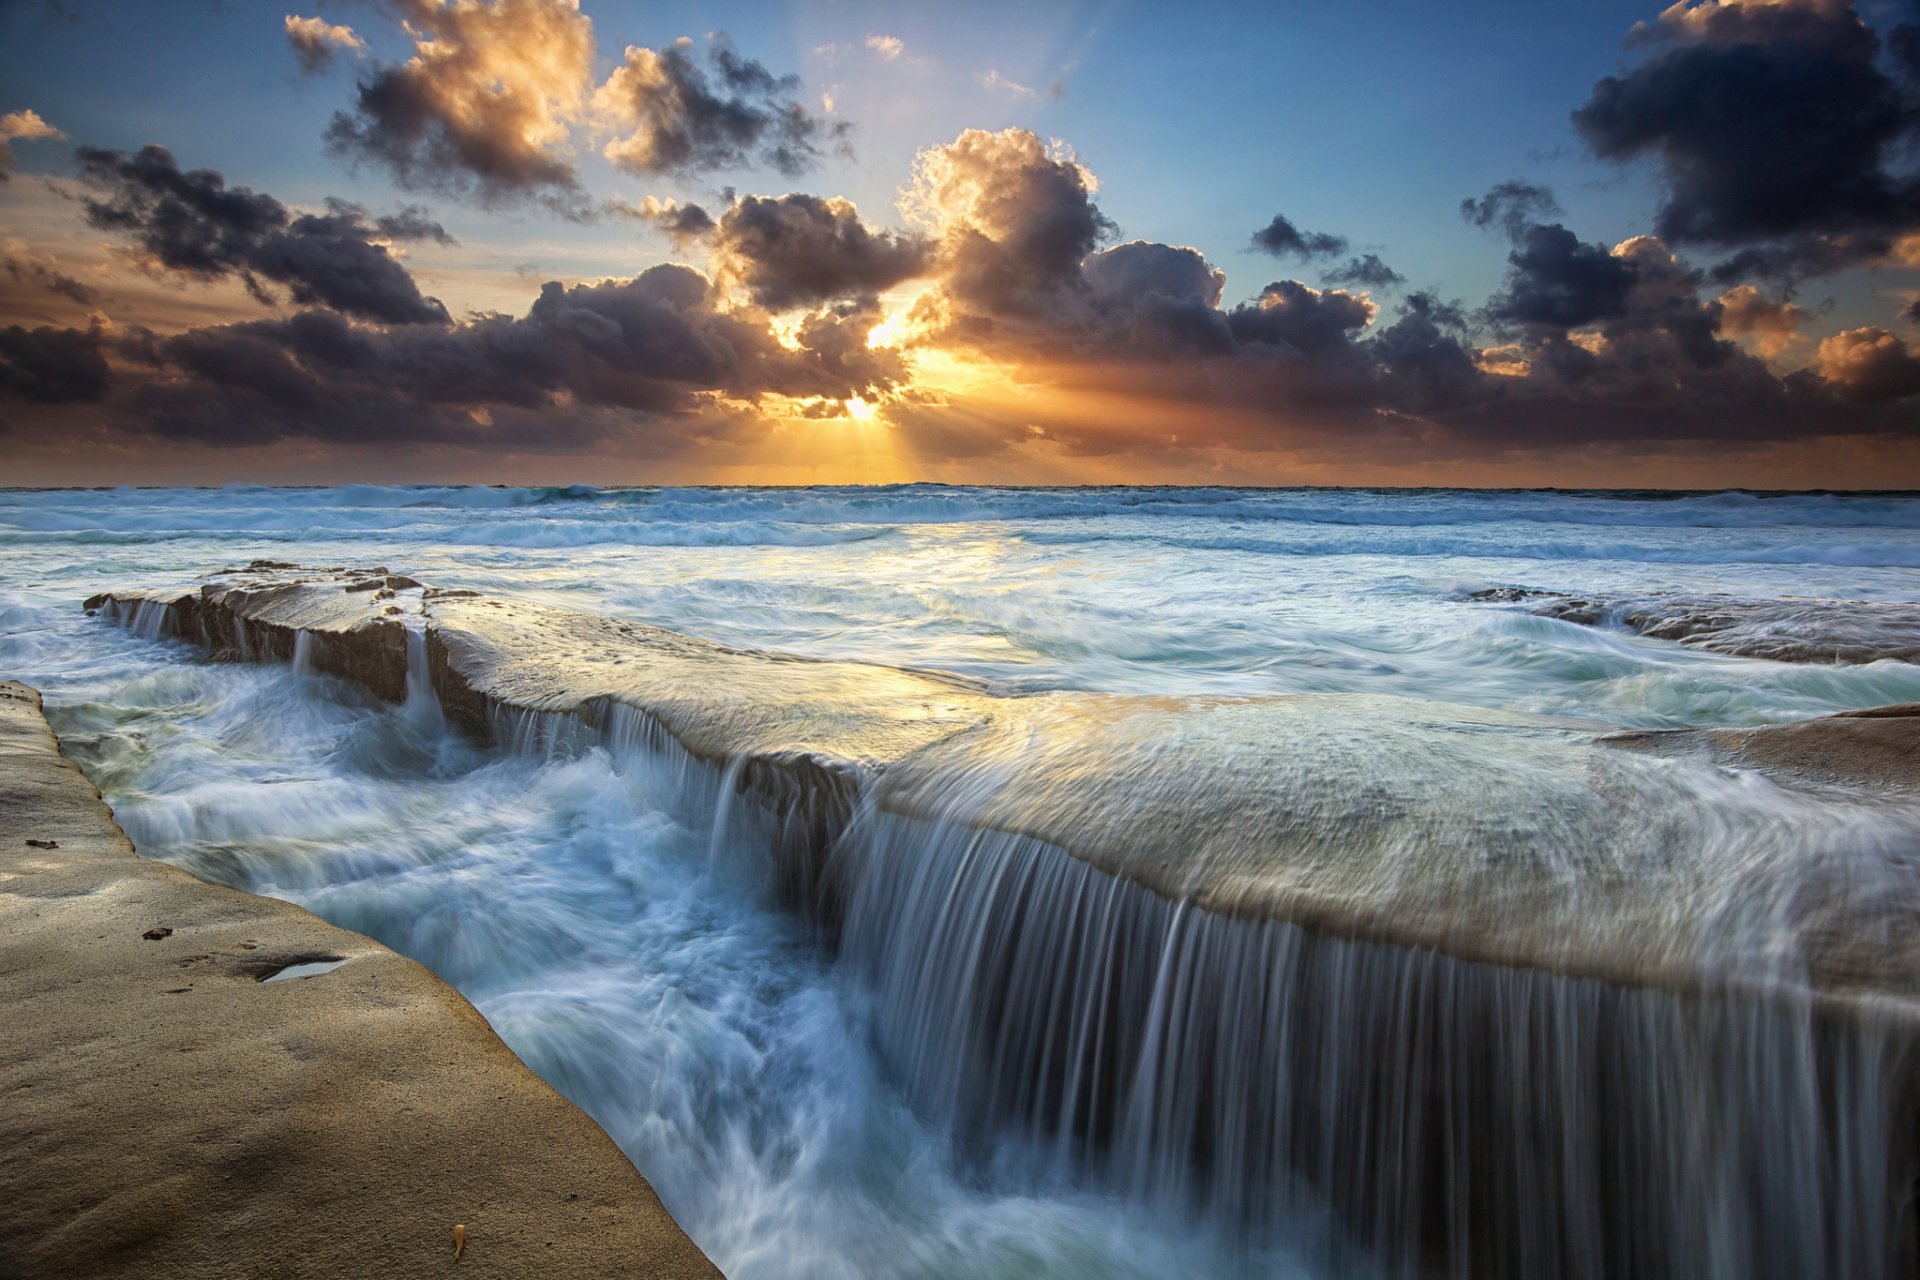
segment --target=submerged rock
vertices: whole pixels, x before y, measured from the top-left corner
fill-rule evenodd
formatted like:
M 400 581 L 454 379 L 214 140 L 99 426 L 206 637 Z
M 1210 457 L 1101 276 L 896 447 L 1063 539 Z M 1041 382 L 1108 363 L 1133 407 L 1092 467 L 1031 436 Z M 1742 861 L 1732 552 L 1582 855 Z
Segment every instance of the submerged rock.
M 1590 626 L 1615 626 L 1711 652 L 1788 662 L 1858 664 L 1884 660 L 1920 662 L 1920 604 L 1824 599 L 1749 600 L 1732 597 L 1584 597 L 1504 586 L 1472 593 L 1469 600 L 1514 604 L 1544 597 L 1550 602 L 1530 608 L 1534 614 Z

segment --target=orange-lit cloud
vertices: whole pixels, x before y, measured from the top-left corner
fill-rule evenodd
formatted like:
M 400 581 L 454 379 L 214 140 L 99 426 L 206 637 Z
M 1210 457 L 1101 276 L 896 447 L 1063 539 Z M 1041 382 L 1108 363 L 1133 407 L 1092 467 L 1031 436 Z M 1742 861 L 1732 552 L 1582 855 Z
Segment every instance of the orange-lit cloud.
M 342 51 L 363 52 L 366 44 L 349 26 L 329 23 L 320 18 L 288 15 L 284 21 L 288 42 L 306 71 L 316 73 L 329 66 L 335 55 Z
M 48 123 L 33 110 L 28 109 L 0 115 L 0 181 L 6 181 L 14 161 L 13 141 L 62 140 L 66 135 Z
M 1758 355 L 1767 360 L 1776 359 L 1803 342 L 1802 331 L 1809 318 L 1806 309 L 1792 302 L 1770 299 L 1751 284 L 1737 286 L 1721 294 L 1718 300 L 1721 310 L 1720 328 L 1723 333 L 1742 340 Z

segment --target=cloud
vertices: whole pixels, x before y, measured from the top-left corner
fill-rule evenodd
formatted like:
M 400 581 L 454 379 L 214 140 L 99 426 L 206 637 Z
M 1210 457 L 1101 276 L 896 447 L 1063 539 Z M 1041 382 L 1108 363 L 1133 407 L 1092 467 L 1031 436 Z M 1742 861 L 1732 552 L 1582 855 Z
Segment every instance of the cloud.
M 1802 330 L 1809 317 L 1805 308 L 1791 302 L 1770 299 L 1751 284 L 1731 288 L 1719 295 L 1720 331 L 1731 337 L 1743 339 L 1756 354 L 1765 359 L 1774 359 L 1799 342 Z
M 0 115 L 0 182 L 8 181 L 15 157 L 11 144 L 15 141 L 57 140 L 65 138 L 65 134 L 48 123 L 32 109 Z
M 1633 266 L 1602 246 L 1584 243 L 1564 226 L 1535 224 L 1522 230 L 1509 257 L 1510 271 L 1505 288 L 1488 302 L 1485 313 L 1495 325 L 1571 329 L 1620 315 L 1637 278 Z
M 749 404 L 769 395 L 797 403 L 883 396 L 904 376 L 897 353 L 869 349 L 866 336 L 879 316 L 868 303 L 827 307 L 802 317 L 790 343 L 778 340 L 760 312 L 727 312 L 704 274 L 686 266 L 662 265 L 629 279 L 568 286 L 549 281 L 523 316 L 482 315 L 448 326 L 359 327 L 333 311 L 307 310 L 284 318 L 198 328 L 164 336 L 140 331 L 108 344 L 103 330 L 0 330 L 0 394 L 36 403 L 108 399 L 110 380 L 102 349 L 110 344 L 127 365 L 110 400 L 120 420 L 136 431 L 221 445 L 255 445 L 297 436 L 335 444 L 413 442 L 582 447 L 645 422 L 709 418 L 724 401 Z
M 1873 326 L 1842 331 L 1821 341 L 1813 363 L 1820 376 L 1850 400 L 1871 404 L 1903 399 L 1920 394 L 1920 356 L 1898 336 Z
M 603 156 L 616 167 L 638 175 L 691 174 L 764 165 L 791 177 L 810 169 L 830 147 L 846 149 L 850 126 L 813 115 L 798 99 L 799 77 L 774 75 L 758 62 L 742 57 L 723 34 L 709 40 L 706 68 L 696 61 L 691 41 L 684 39 L 662 50 L 628 46 L 623 63 L 595 93 L 592 104 L 602 125 L 616 134 L 603 148 Z
M 591 22 L 570 0 L 392 0 L 415 42 L 415 56 L 398 65 L 377 65 L 360 80 L 353 110 L 336 113 L 326 135 L 331 149 L 351 161 L 375 163 L 389 170 L 401 185 L 494 203 L 540 196 L 561 210 L 579 205 L 574 169 L 567 152 L 570 132 L 584 108 L 591 86 L 594 46 Z
M 1080 285 L 1080 263 L 1114 228 L 1092 201 L 1098 181 L 1066 148 L 1047 145 L 1029 131 L 1010 129 L 995 133 L 970 128 L 948 144 L 923 150 L 916 159 L 913 178 L 902 197 L 902 211 L 936 239 L 944 295 L 962 310 L 977 310 L 989 316 L 1050 311 L 1062 292 Z
M 1298 281 L 1287 280 L 1268 284 L 1254 303 L 1235 308 L 1228 317 L 1231 331 L 1243 343 L 1281 347 L 1308 357 L 1349 347 L 1353 336 L 1370 324 L 1379 309 L 1369 301 L 1341 290 L 1317 290 Z
M 921 152 L 899 200 L 908 231 L 874 226 L 847 200 L 804 193 L 740 198 L 714 210 L 657 199 L 608 207 L 711 251 L 708 271 L 661 265 L 630 278 L 543 286 L 525 311 L 430 324 L 394 323 L 346 306 L 165 334 L 109 327 L 6 331 L 0 395 L 24 404 L 87 403 L 85 423 L 222 447 L 302 439 L 302 450 L 390 442 L 500 452 L 600 449 L 629 457 L 732 457 L 728 450 L 787 449 L 817 419 L 872 414 L 860 435 L 923 465 L 1129 457 L 1167 467 L 1249 455 L 1338 459 L 1586 458 L 1601 450 L 1663 451 L 1707 440 L 1741 447 L 1842 436 L 1908 444 L 1920 436 L 1920 351 L 1878 328 L 1829 337 L 1802 370 L 1769 368 L 1805 326 L 1804 309 L 1748 287 L 1707 291 L 1707 276 L 1656 235 L 1589 243 L 1555 218 L 1545 189 L 1509 183 L 1466 205 L 1467 218 L 1511 237 L 1506 279 L 1477 310 L 1420 290 L 1384 307 L 1361 289 L 1404 283 L 1374 254 L 1327 262 L 1321 284 L 1278 278 L 1242 302 L 1201 249 L 1136 239 L 1117 243 L 1092 170 L 1063 144 L 1014 129 L 969 132 Z M 213 173 L 181 173 L 166 153 L 94 158 L 100 215 L 173 271 L 266 279 L 273 236 L 296 236 L 302 217 Z M 336 202 L 307 229 L 321 245 L 347 238 L 383 256 L 393 236 L 432 237 L 438 226 L 416 208 L 383 220 Z
M 332 201 L 326 214 L 295 214 L 271 196 L 242 187 L 228 188 L 221 173 L 205 169 L 182 172 L 167 148 L 150 145 L 133 154 L 87 147 L 78 150 L 82 178 L 95 192 L 82 202 L 88 224 L 130 238 L 155 266 L 207 280 L 238 276 L 262 302 L 272 301 L 262 280 L 286 285 L 296 303 L 324 305 L 362 318 L 389 323 L 446 324 L 448 314 L 437 300 L 422 297 L 414 280 L 381 240 L 434 238 L 445 242 L 447 233 L 415 207 L 373 222 L 359 206 Z
M 1041 95 L 1037 89 L 1014 80 L 994 68 L 975 75 L 974 79 L 981 87 L 990 91 L 1005 92 L 1016 98 L 1038 99 Z
M 723 212 L 714 239 L 714 261 L 721 279 L 743 286 L 757 304 L 775 309 L 873 295 L 926 272 L 933 252 L 929 242 L 918 236 L 874 230 L 863 223 L 853 203 L 843 199 L 793 194 L 776 197 L 745 197 Z
M 1496 185 L 1480 198 L 1464 198 L 1460 205 L 1461 215 L 1469 224 L 1482 229 L 1497 228 L 1511 240 L 1518 240 L 1532 226 L 1546 219 L 1560 216 L 1562 211 L 1552 191 L 1547 187 L 1518 180 L 1510 180 Z
M 1253 233 L 1251 240 L 1253 247 L 1275 256 L 1295 256 L 1303 258 L 1336 256 L 1346 251 L 1349 242 L 1343 237 L 1321 232 L 1303 232 L 1283 215 L 1275 214 L 1269 224 Z
M 1597 157 L 1621 163 L 1646 156 L 1657 160 L 1664 190 L 1654 228 L 1670 244 L 1751 250 L 1720 278 L 1729 281 L 1747 273 L 1787 276 L 1819 274 L 1886 256 L 1898 235 L 1920 227 L 1920 183 L 1902 162 L 1920 135 L 1913 68 L 1897 56 L 1889 67 L 1880 39 L 1846 0 L 1695 0 L 1670 6 L 1655 23 L 1636 26 L 1628 44 L 1648 55 L 1638 66 L 1599 81 L 1572 121 Z M 1895 29 L 1895 52 L 1913 46 L 1913 28 Z
M 663 232 L 678 251 L 684 251 L 694 243 L 711 235 L 718 225 L 702 205 L 647 196 L 638 207 L 626 201 L 614 200 L 606 205 L 610 212 L 650 223 Z
M 865 46 L 887 60 L 894 60 L 900 57 L 904 50 L 904 43 L 898 36 L 879 34 L 869 34 L 865 40 Z
M 35 288 L 64 297 L 79 305 L 92 306 L 100 299 L 97 290 L 60 270 L 55 262 L 30 250 L 25 244 L 9 238 L 0 247 L 0 265 L 15 285 Z
M 365 43 L 349 26 L 326 23 L 322 18 L 287 15 L 284 20 L 286 36 L 304 71 L 313 74 L 325 70 L 339 51 L 346 50 L 364 53 Z
M 16 398 L 31 404 L 50 405 L 97 402 L 106 396 L 111 381 L 98 330 L 43 327 L 30 330 L 14 324 L 0 329 L 0 396 Z
M 1390 267 L 1375 254 L 1368 253 L 1350 259 L 1343 265 L 1325 270 L 1320 274 L 1327 284 L 1353 286 L 1383 290 L 1405 284 L 1405 277 Z
M 1081 279 L 1085 287 L 1081 323 L 1102 342 L 1125 349 L 1157 353 L 1158 357 L 1217 354 L 1233 347 L 1233 339 L 1225 316 L 1219 309 L 1226 277 L 1195 249 L 1136 240 L 1088 255 L 1081 264 Z

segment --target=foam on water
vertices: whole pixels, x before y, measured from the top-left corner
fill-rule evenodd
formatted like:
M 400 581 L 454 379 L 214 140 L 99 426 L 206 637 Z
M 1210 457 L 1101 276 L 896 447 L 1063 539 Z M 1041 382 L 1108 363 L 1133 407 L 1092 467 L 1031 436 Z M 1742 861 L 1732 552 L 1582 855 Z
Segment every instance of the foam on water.
M 420 959 L 466 992 L 521 1055 L 609 1129 L 704 1248 L 733 1276 L 1349 1276 L 1360 1268 L 1321 1220 L 1331 1202 L 1350 1218 L 1420 1196 L 1351 1182 L 1355 1144 L 1429 1141 L 1416 1116 L 1396 1135 L 1368 1128 L 1375 1116 L 1259 1094 L 1274 1083 L 1250 1065 L 1299 1055 L 1284 1010 L 1331 1025 L 1362 985 L 1407 980 L 1406 1003 L 1493 1001 L 1473 1017 L 1529 1020 L 1545 1088 L 1594 1091 L 1592 1030 L 1692 1046 L 1670 1068 L 1710 1160 L 1651 1171 L 1649 1200 L 1620 1208 L 1668 1223 L 1726 1223 L 1696 1262 L 1752 1274 L 1858 1263 L 1843 1232 L 1793 1188 L 1872 1175 L 1874 1114 L 1849 1115 L 1833 1145 L 1746 1148 L 1730 1111 L 1825 1088 L 1866 1100 L 1884 1096 L 1884 1061 L 1845 1058 L 1814 1083 L 1792 1023 L 1706 1023 L 1655 1002 L 1589 1017 L 1604 995 L 1528 986 L 1478 994 L 1443 962 L 1393 970 L 1364 946 L 1313 950 L 1283 929 L 1197 932 L 1172 905 L 1031 850 L 868 812 L 847 844 L 849 875 L 838 964 L 778 881 L 777 832 L 728 798 L 740 779 L 686 761 L 637 721 L 596 736 L 549 716 L 499 724 L 501 747 L 483 750 L 449 733 L 430 688 L 412 681 L 399 707 L 294 666 L 211 665 L 160 635 L 158 613 L 114 629 L 81 617 L 76 602 L 103 586 L 179 581 L 250 557 L 384 565 L 426 581 L 640 618 L 728 643 L 964 671 L 1010 688 L 1163 693 L 1365 692 L 1582 717 L 1613 726 L 1745 725 L 1920 698 L 1920 668 L 1892 661 L 1849 667 L 1758 662 L 1465 600 L 1475 588 L 1514 585 L 1609 596 L 1703 593 L 1909 601 L 1920 595 L 1920 500 L 1907 496 L 1420 494 L 1213 490 L 565 490 L 355 486 L 349 489 L 0 493 L 0 673 L 41 685 L 63 740 L 101 785 L 139 848 L 226 883 L 289 898 Z M 1072 1005 L 1074 955 L 1032 952 L 990 910 L 1016 882 L 1087 937 L 1150 934 L 1167 971 L 1240 986 L 1269 1017 L 1174 1034 L 1170 1022 L 1214 1016 L 1177 987 L 1126 1011 L 1127 1054 L 1087 1074 L 1033 1058 L 1056 1040 L 1022 1040 L 1019 1026 L 1075 1018 L 1082 1041 L 1101 1035 L 1097 1009 Z M 1760 1259 L 1735 1223 L 1759 1195 L 1808 1255 Z M 1359 1061 L 1422 1032 L 1363 1020 L 1343 1025 L 1344 1062 Z M 1610 1255 L 1569 1218 L 1537 1239 L 1540 1258 Z M 1301 1180 L 1276 1188 L 1222 1170 L 1279 1167 L 1253 1152 L 1286 1145 Z M 1211 1112 L 1238 1091 L 1265 1127 L 1235 1135 Z M 1536 1199 L 1582 1195 L 1569 1168 L 1542 1171 Z M 1460 1070 L 1454 1046 L 1433 1043 L 1428 1058 L 1395 1069 Z M 924 945 L 943 929 L 975 938 L 972 951 Z M 1203 1040 L 1218 1047 L 1205 1065 L 1174 1053 Z M 1250 1235 L 1248 1205 L 1285 1206 Z M 1520 1082 L 1478 1081 L 1475 1105 Z M 1423 1159 L 1474 1157 L 1443 1145 Z

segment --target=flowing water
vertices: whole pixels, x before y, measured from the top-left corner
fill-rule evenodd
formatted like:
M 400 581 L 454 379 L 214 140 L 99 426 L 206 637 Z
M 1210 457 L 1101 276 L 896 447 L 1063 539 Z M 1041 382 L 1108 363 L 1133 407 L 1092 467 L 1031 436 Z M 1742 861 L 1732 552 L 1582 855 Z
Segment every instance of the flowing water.
M 77 602 L 101 588 L 173 583 L 255 558 L 385 567 L 431 583 L 640 619 L 734 645 L 958 671 L 1010 692 L 1385 694 L 1636 728 L 1754 725 L 1920 698 L 1920 666 L 1890 661 L 1847 666 L 1785 664 L 1718 654 L 1469 599 L 1489 587 L 1524 587 L 1614 598 L 1711 595 L 1920 600 L 1920 497 L 1099 489 L 536 490 L 365 486 L 335 490 L 0 491 L 0 673 L 41 686 L 63 741 L 99 784 L 140 850 L 221 882 L 290 899 L 419 959 L 459 987 L 533 1067 L 597 1118 L 649 1176 L 676 1217 L 731 1276 L 1362 1276 L 1369 1266 L 1324 1219 L 1353 1155 L 1333 1109 L 1315 1135 L 1311 1186 L 1197 1185 L 1197 1200 L 1157 1194 L 1195 1180 L 1148 1175 L 1190 1153 L 1164 1137 L 1164 1110 L 1117 1121 L 1100 1152 L 1073 1152 L 1075 1125 L 1006 1122 L 1027 1104 L 942 1079 L 971 1062 L 967 1029 L 937 1009 L 940 954 L 913 941 L 968 925 L 964 905 L 851 933 L 838 955 L 774 893 L 764 833 L 711 803 L 715 788 L 659 754 L 592 743 L 477 746 L 450 731 L 423 685 L 398 707 L 293 665 L 208 664 L 197 650 L 84 617 Z M 1032 900 L 1072 903 L 1066 929 L 1180 939 L 1199 965 L 1211 941 L 1056 864 L 867 817 L 855 829 L 857 848 L 916 841 L 915 875 L 951 864 L 982 900 L 1016 882 Z M 1461 981 L 1432 959 L 1411 979 L 1363 946 L 1298 955 L 1298 939 L 1266 932 L 1221 962 L 1334 975 L 1296 1005 L 1403 983 L 1399 999 L 1467 1001 Z M 1638 1006 L 1583 1020 L 1523 990 L 1556 1054 L 1579 1058 L 1584 1036 L 1628 1030 L 1651 1041 L 1704 1034 L 1685 1008 Z M 1675 1171 L 1666 1213 L 1733 1215 L 1754 1189 Z M 1897 860 L 1917 845 L 1912 812 L 1848 814 Z M 1055 1092 L 1083 1084 L 1030 1045 L 1014 1074 Z M 1252 1028 L 1221 1026 L 1221 1061 L 1276 1052 Z M 1783 1184 L 1833 1173 L 1816 1152 L 1801 1166 L 1762 1149 Z M 897 896 L 876 878 L 848 911 L 896 915 Z M 1883 1063 L 1836 1067 L 1868 1108 Z M 1352 1030 L 1359 1055 L 1397 1051 L 1382 1023 Z M 1802 1266 L 1809 1275 L 1844 1249 L 1815 1239 Z M 1729 1029 L 1756 1062 L 1768 1029 Z M 1037 1006 L 1055 998 L 1037 987 L 1000 996 Z M 1065 950 L 1020 962 L 1064 972 Z M 1182 1078 L 1170 1057 L 1148 1094 Z M 1740 1254 L 1708 1243 L 1709 1269 Z M 1051 1101 L 1071 1118 L 1095 1104 Z

